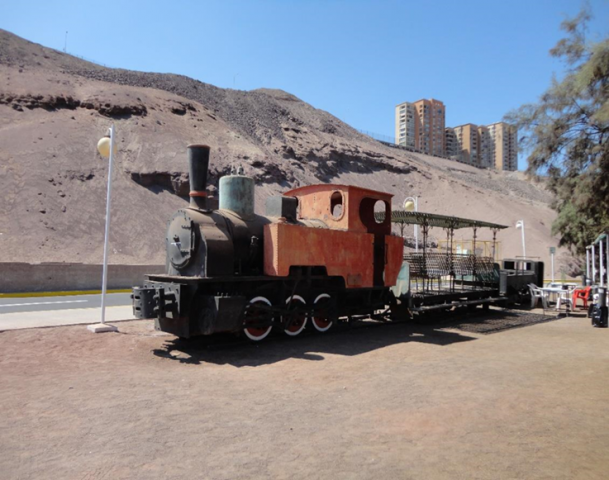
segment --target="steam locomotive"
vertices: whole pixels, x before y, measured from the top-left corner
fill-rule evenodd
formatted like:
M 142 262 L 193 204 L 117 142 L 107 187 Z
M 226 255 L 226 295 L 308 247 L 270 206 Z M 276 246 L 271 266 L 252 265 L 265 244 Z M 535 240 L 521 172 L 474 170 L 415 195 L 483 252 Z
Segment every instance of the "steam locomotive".
M 449 294 L 418 295 L 410 291 L 409 264 L 403 261 L 403 239 L 391 233 L 391 194 L 353 186 L 325 184 L 300 187 L 266 199 L 266 215 L 254 214 L 254 180 L 241 171 L 219 178 L 219 210 L 209 209 L 206 188 L 210 149 L 207 145 L 190 145 L 188 149 L 190 184 L 190 204 L 173 215 L 167 224 L 166 245 L 166 275 L 147 275 L 144 285 L 133 289 L 133 305 L 135 318 L 155 318 L 155 328 L 185 338 L 222 332 L 242 333 L 252 341 L 261 341 L 276 327 L 290 336 L 297 336 L 308 326 L 318 332 L 327 332 L 338 320 L 374 316 L 377 311 L 389 312 L 392 319 L 439 308 L 445 310 L 459 304 L 470 306 L 526 295 L 528 283 L 536 283 L 543 279 L 543 263 L 505 260 L 501 270 L 491 264 L 492 276 L 484 278 L 473 277 L 460 282 L 483 287 Z
M 363 188 L 343 185 L 313 185 L 290 190 L 282 195 L 267 198 L 265 215 L 254 214 L 254 180 L 239 172 L 219 178 L 219 210 L 208 209 L 206 188 L 210 148 L 204 145 L 190 145 L 188 149 L 190 181 L 190 203 L 188 208 L 178 210 L 168 222 L 166 238 L 166 275 L 147 275 L 143 287 L 135 287 L 133 295 L 134 313 L 137 318 L 155 318 L 155 328 L 185 338 L 222 332 L 242 332 L 253 341 L 263 340 L 275 326 L 291 337 L 300 334 L 308 325 L 319 332 L 327 332 L 339 318 L 371 314 L 387 305 L 402 264 L 403 239 L 391 234 L 391 195 Z M 387 212 L 383 221 L 377 221 L 374 210 Z

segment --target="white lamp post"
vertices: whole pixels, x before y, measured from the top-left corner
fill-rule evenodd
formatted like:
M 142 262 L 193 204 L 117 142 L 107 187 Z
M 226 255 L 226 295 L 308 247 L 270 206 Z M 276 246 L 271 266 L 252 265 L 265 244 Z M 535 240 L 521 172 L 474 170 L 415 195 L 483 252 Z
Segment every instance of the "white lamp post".
M 407 197 L 404 201 L 403 206 L 404 210 L 411 212 L 413 211 L 418 212 L 418 197 Z M 415 246 L 415 250 L 418 254 L 418 225 L 416 224 L 414 226 Z
M 591 284 L 590 279 L 590 251 L 591 247 L 587 245 L 586 250 L 586 285 L 583 286 L 586 286 Z
M 599 242 L 599 268 L 600 270 L 599 275 L 600 273 L 599 283 L 601 287 L 604 286 L 604 268 L 603 241 L 602 238 Z
M 101 302 L 101 324 L 90 325 L 86 328 L 95 333 L 114 331 L 118 331 L 117 327 L 105 323 L 105 300 L 107 285 L 107 273 L 108 253 L 110 214 L 112 181 L 113 159 L 116 150 L 116 146 L 114 142 L 114 124 L 108 130 L 107 135 L 101 138 L 97 145 L 98 151 L 102 157 L 109 159 L 107 193 L 105 231 L 103 259 L 102 287 Z
M 591 251 L 592 271 L 592 285 L 596 284 L 596 255 L 595 246 L 593 243 L 591 246 Z
M 605 240 L 606 242 L 606 261 L 607 269 L 605 270 L 609 270 L 609 236 L 608 234 Z M 609 289 L 609 272 L 607 272 L 607 286 Z
M 516 224 L 516 228 L 521 228 L 522 234 L 522 240 L 523 254 L 523 258 L 526 258 L 525 239 L 525 235 L 524 228 L 525 228 L 524 224 L 524 220 L 519 220 Z

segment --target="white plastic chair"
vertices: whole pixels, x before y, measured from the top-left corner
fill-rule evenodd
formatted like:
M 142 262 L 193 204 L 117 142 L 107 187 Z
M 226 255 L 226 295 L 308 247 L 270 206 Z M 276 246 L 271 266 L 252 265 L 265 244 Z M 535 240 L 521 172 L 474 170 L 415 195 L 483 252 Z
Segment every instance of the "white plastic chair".
M 542 306 L 544 310 L 548 309 L 547 299 L 545 294 L 542 289 L 533 284 L 529 284 L 528 286 L 530 290 L 531 300 L 531 309 L 536 308 L 538 302 L 540 298 L 541 300 Z
M 566 309 L 568 313 L 569 312 L 574 309 L 573 308 L 572 299 L 569 291 L 567 289 L 565 292 L 561 292 L 558 297 L 556 307 L 557 310 L 560 310 L 562 304 L 566 305 Z

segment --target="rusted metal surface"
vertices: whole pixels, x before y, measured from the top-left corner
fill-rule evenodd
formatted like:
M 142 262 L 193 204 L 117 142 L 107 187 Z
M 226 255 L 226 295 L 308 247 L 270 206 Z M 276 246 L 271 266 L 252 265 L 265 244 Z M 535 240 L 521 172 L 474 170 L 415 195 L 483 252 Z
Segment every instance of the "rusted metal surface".
M 339 276 L 343 277 L 348 288 L 373 287 L 373 249 L 374 235 L 364 233 L 325 229 L 313 229 L 285 223 L 276 223 L 264 226 L 264 255 L 265 259 L 264 274 L 272 276 L 288 276 L 291 266 L 326 266 L 328 276 Z
M 328 225 L 329 229 L 313 229 L 287 223 L 276 223 L 265 226 L 264 241 L 265 274 L 272 276 L 288 276 L 291 267 L 325 267 L 329 276 L 342 276 L 347 288 L 367 288 L 377 286 L 394 286 L 402 263 L 403 239 L 390 234 L 391 226 L 389 217 L 379 223 L 374 216 L 375 207 L 381 206 L 385 211 L 390 212 L 392 195 L 352 186 L 334 185 L 316 185 L 288 191 L 285 195 L 299 198 L 299 219 L 305 221 L 320 220 Z
M 387 246 L 387 262 L 385 266 L 385 286 L 394 286 L 396 283 L 403 259 L 403 251 L 404 247 L 402 238 L 397 236 L 386 236 L 385 239 Z
M 378 223 L 374 217 L 375 206 L 378 201 L 384 202 L 385 212 L 390 212 L 392 195 L 359 187 L 342 185 L 323 184 L 303 187 L 285 192 L 285 196 L 299 198 L 299 219 L 316 219 L 324 221 L 331 228 L 366 233 L 391 234 L 391 221 L 388 215 Z

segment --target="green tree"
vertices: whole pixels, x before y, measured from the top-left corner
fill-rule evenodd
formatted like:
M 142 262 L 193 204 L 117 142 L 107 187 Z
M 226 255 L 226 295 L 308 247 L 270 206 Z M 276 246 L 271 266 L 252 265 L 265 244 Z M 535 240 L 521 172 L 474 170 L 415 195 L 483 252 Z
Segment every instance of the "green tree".
M 591 13 L 585 8 L 579 15 L 562 23 L 561 28 L 568 34 L 549 52 L 552 56 L 562 59 L 567 64 L 567 72 L 562 80 L 553 79 L 551 86 L 540 98 L 538 103 L 524 105 L 506 116 L 506 121 L 516 125 L 521 135 L 520 142 L 521 149 L 528 153 L 528 174 L 538 178 L 545 178 L 549 189 L 556 195 L 553 207 L 558 213 L 551 232 L 561 236 L 561 244 L 569 247 L 574 253 L 582 254 L 599 233 L 609 229 L 609 39 L 593 42 L 586 41 L 585 34 Z

